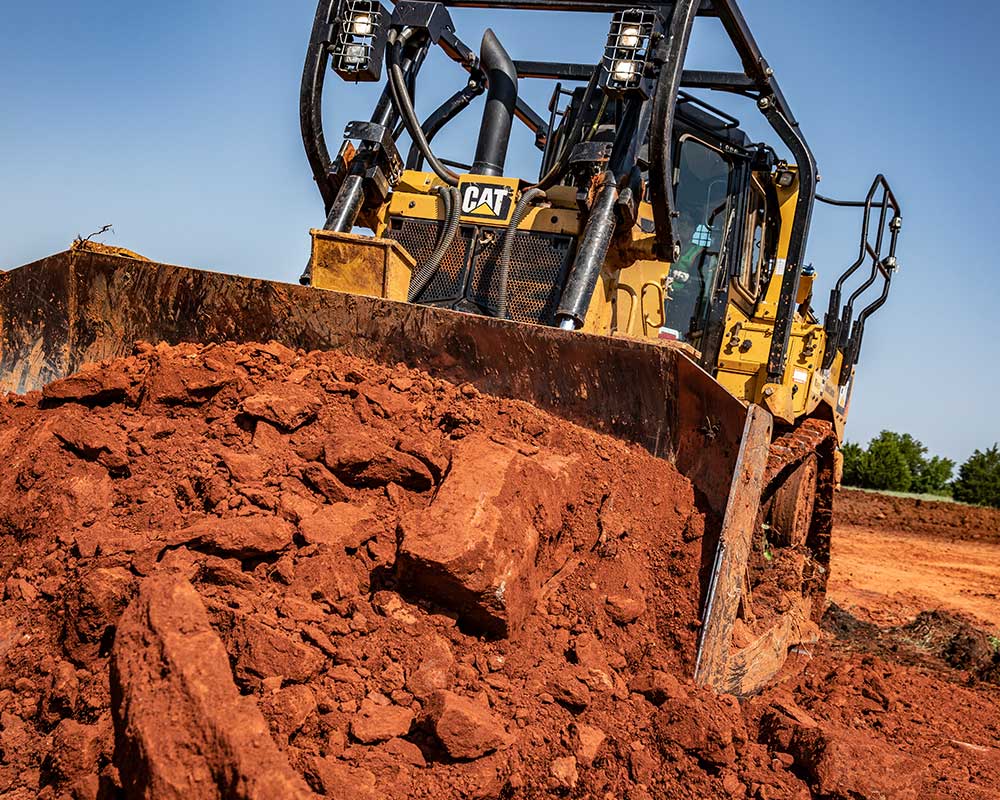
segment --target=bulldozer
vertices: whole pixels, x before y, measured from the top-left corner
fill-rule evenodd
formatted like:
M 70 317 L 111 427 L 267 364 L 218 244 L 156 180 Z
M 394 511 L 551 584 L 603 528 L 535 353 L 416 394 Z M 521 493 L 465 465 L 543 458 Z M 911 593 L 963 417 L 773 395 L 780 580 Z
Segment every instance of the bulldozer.
M 128 353 L 138 341 L 276 341 L 307 349 L 337 349 L 391 363 L 403 362 L 499 396 L 521 399 L 567 419 L 636 444 L 671 462 L 691 481 L 710 522 L 704 538 L 701 629 L 694 678 L 701 684 L 742 696 L 760 689 L 783 667 L 790 649 L 815 638 L 829 571 L 833 497 L 840 470 L 839 452 L 867 322 L 889 299 L 902 220 L 898 201 L 884 176 L 876 177 L 864 199 L 843 201 L 820 196 L 816 161 L 770 66 L 763 56 L 735 0 L 677 0 L 646 5 L 605 0 L 399 0 L 390 9 L 377 0 L 319 0 L 300 85 L 300 120 L 305 151 L 325 209 L 325 223 L 311 232 L 311 258 L 297 286 L 152 262 L 128 251 L 77 242 L 70 250 L 0 275 L 0 391 L 28 392 L 73 372 L 82 364 Z M 580 63 L 515 60 L 489 28 L 476 52 L 459 37 L 451 10 L 463 8 L 601 14 L 610 20 L 606 44 Z M 813 309 L 817 272 L 804 258 L 815 203 L 853 209 L 862 219 L 857 255 L 836 279 L 822 320 Z M 348 124 L 336 156 L 327 147 L 323 119 L 325 84 L 332 73 L 348 83 L 374 82 L 382 88 L 371 115 Z M 693 29 L 704 18 L 720 21 L 744 68 L 739 73 L 688 69 L 685 64 Z M 455 65 L 457 91 L 421 121 L 413 100 L 426 56 L 437 46 Z M 485 94 L 472 163 L 450 160 L 435 152 L 434 137 Z M 750 100 L 774 132 L 773 142 L 753 143 L 734 116 L 703 99 L 720 95 Z M 526 125 L 537 150 L 537 177 L 505 173 L 513 125 Z M 547 117 L 536 112 L 518 92 L 525 81 L 549 81 L 553 86 Z

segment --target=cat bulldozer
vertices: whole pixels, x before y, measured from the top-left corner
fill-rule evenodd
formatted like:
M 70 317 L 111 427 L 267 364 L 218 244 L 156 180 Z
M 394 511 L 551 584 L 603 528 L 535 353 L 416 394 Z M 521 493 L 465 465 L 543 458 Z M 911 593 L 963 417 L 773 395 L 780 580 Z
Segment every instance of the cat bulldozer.
M 866 324 L 890 294 L 901 222 L 900 207 L 885 177 L 876 177 L 863 201 L 832 201 L 817 194 L 818 166 L 787 101 L 734 0 L 675 0 L 645 5 L 613 0 L 408 0 L 320 0 L 312 28 L 301 87 L 300 120 L 306 154 L 325 207 L 325 223 L 311 232 L 311 258 L 297 285 L 158 264 L 131 253 L 77 241 L 70 250 L 0 275 L 0 391 L 28 392 L 77 370 L 84 363 L 129 353 L 137 341 L 276 341 L 307 349 L 336 349 L 472 383 L 485 392 L 524 401 L 667 458 L 692 482 L 709 522 L 704 539 L 701 630 L 694 679 L 720 691 L 746 695 L 762 687 L 783 666 L 789 650 L 816 637 L 829 568 L 833 492 L 838 481 L 839 451 Z M 452 18 L 465 8 L 605 15 L 610 25 L 602 52 L 584 53 L 580 63 L 513 59 L 492 30 L 485 30 L 478 52 L 461 39 Z M 835 280 L 823 318 L 812 309 L 817 273 L 804 257 L 815 202 L 853 208 L 862 221 L 857 256 Z M 349 84 L 374 81 L 382 88 L 372 112 L 347 125 L 343 145 L 332 155 L 323 132 L 323 98 L 331 72 Z M 684 68 L 693 28 L 707 17 L 721 23 L 743 66 L 737 73 Z M 456 91 L 422 121 L 413 104 L 426 56 L 437 46 L 453 64 Z M 436 153 L 434 137 L 482 95 L 483 111 L 470 164 Z M 753 142 L 734 117 L 707 101 L 723 95 L 754 104 L 774 133 L 772 143 Z M 537 151 L 537 176 L 510 175 L 505 169 L 513 125 L 526 125 Z M 546 116 L 533 110 L 518 90 L 529 80 L 554 84 Z

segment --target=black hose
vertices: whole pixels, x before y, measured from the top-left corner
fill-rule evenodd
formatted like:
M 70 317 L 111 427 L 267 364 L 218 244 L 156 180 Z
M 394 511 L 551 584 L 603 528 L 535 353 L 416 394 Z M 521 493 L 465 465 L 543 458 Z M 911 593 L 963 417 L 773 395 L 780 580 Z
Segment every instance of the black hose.
M 420 280 L 411 284 L 408 296 L 409 302 L 416 302 L 420 295 L 427 289 L 452 243 L 459 227 L 461 212 L 461 200 L 459 191 L 456 187 L 445 186 L 438 189 L 444 208 L 444 225 L 440 239 L 428 259 L 421 267 L 422 276 Z
M 568 165 L 568 159 L 573 149 L 581 139 L 584 126 L 584 115 L 597 86 L 600 73 L 596 68 L 585 90 L 580 106 L 580 110 L 569 133 L 565 137 L 563 145 L 556 157 L 552 166 L 538 181 L 532 188 L 548 189 L 557 183 L 564 173 Z
M 616 226 L 615 209 L 618 198 L 618 190 L 613 172 L 606 172 L 589 211 L 589 215 L 581 237 L 574 263 L 566 283 L 557 312 L 560 328 L 574 330 L 583 326 L 589 306 L 600 276 Z
M 471 80 L 468 84 L 445 101 L 425 120 L 421 127 L 429 144 L 435 135 L 446 125 L 461 113 L 483 91 L 480 84 Z M 418 147 L 413 142 L 407 155 L 406 169 L 421 171 L 424 159 Z
M 301 135 L 307 158 L 327 212 L 333 204 L 338 187 L 330 178 L 332 162 L 324 136 L 322 109 L 324 82 L 329 59 L 329 51 L 322 33 L 335 14 L 335 3 L 331 0 L 319 0 L 310 42 L 304 64 L 300 92 L 299 110 Z
M 509 276 L 514 239 L 518 227 L 528 210 L 531 203 L 539 197 L 545 197 L 545 191 L 537 187 L 531 187 L 523 192 L 515 208 L 514 212 L 505 232 L 499 264 L 498 307 L 497 316 L 502 319 L 508 318 L 508 294 Z
M 458 185 L 459 177 L 438 160 L 431 150 L 413 106 L 402 70 L 399 65 L 398 54 L 401 44 L 397 42 L 390 31 L 390 41 L 386 49 L 386 61 L 389 73 L 389 83 L 394 103 L 404 122 L 408 132 L 433 171 L 446 183 L 453 187 Z

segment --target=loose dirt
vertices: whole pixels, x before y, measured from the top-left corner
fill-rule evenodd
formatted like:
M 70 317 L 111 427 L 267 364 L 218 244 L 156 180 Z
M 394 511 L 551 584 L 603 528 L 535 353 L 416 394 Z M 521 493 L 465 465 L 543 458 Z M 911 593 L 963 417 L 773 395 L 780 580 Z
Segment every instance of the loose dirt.
M 913 629 L 890 631 L 833 606 L 818 646 L 797 653 L 774 688 L 752 699 L 721 698 L 692 685 L 705 524 L 691 485 L 668 464 L 615 440 L 421 372 L 327 353 L 298 353 L 272 345 L 140 347 L 133 357 L 91 367 L 36 394 L 0 399 L 0 584 L 0 798 L 534 798 L 780 798 L 995 797 L 1000 692 L 990 683 L 988 638 L 948 616 L 925 618 Z

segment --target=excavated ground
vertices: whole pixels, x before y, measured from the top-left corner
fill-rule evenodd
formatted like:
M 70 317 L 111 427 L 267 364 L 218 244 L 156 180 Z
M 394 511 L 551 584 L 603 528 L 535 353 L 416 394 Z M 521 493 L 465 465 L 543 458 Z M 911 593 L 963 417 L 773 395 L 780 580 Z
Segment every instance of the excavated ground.
M 715 696 L 691 685 L 705 521 L 689 483 L 666 462 L 518 403 L 499 400 L 400 366 L 391 368 L 333 353 L 298 353 L 273 345 L 140 347 L 133 357 L 89 368 L 34 395 L 0 399 L 0 568 L 0 798 L 534 798 L 981 798 L 998 796 L 1000 700 L 974 627 L 946 613 L 918 619 L 913 630 L 882 629 L 834 605 L 817 646 L 798 651 L 773 689 L 749 701 Z

